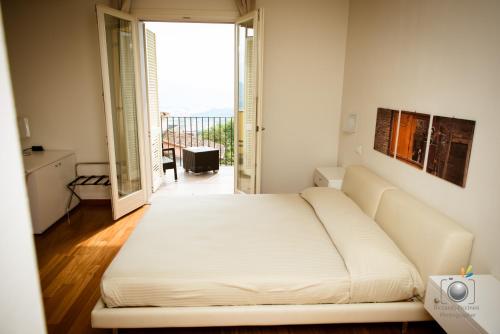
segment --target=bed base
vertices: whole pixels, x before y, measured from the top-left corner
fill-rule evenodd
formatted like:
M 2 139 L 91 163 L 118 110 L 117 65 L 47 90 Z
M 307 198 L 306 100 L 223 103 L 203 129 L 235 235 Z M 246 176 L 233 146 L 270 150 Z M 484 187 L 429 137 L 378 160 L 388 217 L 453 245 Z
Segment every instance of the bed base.
M 91 319 L 93 328 L 156 328 L 179 327 L 210 327 L 233 326 L 259 326 L 349 323 L 399 322 L 428 321 L 433 319 L 425 310 L 422 302 L 418 301 L 383 303 L 337 304 L 301 305 L 274 305 L 240 306 L 188 307 L 141 307 L 107 308 L 100 299 L 92 310 Z

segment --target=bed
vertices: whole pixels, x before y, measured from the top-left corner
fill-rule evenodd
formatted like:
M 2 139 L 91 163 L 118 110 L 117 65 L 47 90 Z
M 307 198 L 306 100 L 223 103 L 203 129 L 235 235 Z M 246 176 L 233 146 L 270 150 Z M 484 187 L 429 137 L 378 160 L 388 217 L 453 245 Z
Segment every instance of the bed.
M 191 197 L 189 201 L 171 197 L 157 199 L 103 275 L 101 286 L 101 298 L 92 312 L 92 326 L 99 328 L 228 326 L 363 322 L 419 321 L 431 319 L 422 305 L 426 279 L 431 274 L 450 274 L 467 264 L 472 244 L 472 235 L 450 219 L 423 204 L 363 167 L 353 166 L 348 168 L 341 191 L 329 188 L 308 188 L 300 194 L 222 195 Z

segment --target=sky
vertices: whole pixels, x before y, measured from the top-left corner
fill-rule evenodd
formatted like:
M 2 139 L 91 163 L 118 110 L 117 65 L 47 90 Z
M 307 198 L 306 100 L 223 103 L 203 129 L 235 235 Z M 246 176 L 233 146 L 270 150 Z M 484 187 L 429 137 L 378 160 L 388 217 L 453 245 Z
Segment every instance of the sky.
M 173 23 L 159 22 L 148 22 L 145 27 L 154 32 L 156 36 L 159 106 L 160 112 L 168 112 L 174 116 L 181 116 L 207 112 L 212 109 L 229 109 L 232 113 L 234 102 L 234 25 L 230 24 Z

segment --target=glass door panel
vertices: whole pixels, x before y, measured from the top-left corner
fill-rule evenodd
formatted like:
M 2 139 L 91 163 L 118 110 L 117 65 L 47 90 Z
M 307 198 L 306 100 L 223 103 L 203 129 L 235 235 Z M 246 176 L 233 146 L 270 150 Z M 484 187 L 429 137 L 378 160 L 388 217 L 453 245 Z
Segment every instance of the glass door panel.
M 141 189 L 141 181 L 139 157 L 138 140 L 137 108 L 135 88 L 134 55 L 132 36 L 132 22 L 124 20 L 105 14 L 106 30 L 106 39 L 108 50 L 108 67 L 110 86 L 112 123 L 113 123 L 115 151 L 115 163 L 117 174 L 118 196 L 121 198 Z
M 98 19 L 105 106 L 112 192 L 113 214 L 116 219 L 145 203 L 142 149 L 142 137 L 138 98 L 139 93 L 137 80 L 138 76 L 138 67 L 136 61 L 136 36 L 137 32 L 136 21 L 127 14 L 110 8 L 98 6 Z

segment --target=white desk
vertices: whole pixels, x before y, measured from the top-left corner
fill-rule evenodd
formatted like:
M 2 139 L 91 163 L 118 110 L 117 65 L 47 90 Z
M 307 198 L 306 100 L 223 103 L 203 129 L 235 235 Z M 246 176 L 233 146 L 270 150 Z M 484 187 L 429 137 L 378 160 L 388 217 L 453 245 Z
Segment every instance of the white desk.
M 490 275 L 475 275 L 469 280 L 457 275 L 451 276 L 431 276 L 428 281 L 424 307 L 448 334 L 461 333 L 500 333 L 500 281 Z M 454 301 L 448 294 L 448 287 L 456 281 L 460 281 L 464 282 L 468 289 L 465 300 L 458 302 Z
M 30 155 L 23 156 L 23 160 L 25 172 L 26 176 L 27 175 L 39 169 L 51 164 L 56 161 L 58 161 L 68 156 L 74 155 L 74 152 L 66 150 L 45 150 L 47 151 L 33 152 Z
M 33 228 L 34 233 L 38 234 L 43 232 L 66 213 L 66 208 L 70 194 L 70 192 L 65 186 L 74 179 L 75 175 L 74 169 L 76 160 L 75 154 L 71 151 L 53 150 L 38 152 L 34 152 L 30 155 L 24 156 L 24 164 Z M 74 201 L 70 209 L 76 205 L 76 201 Z

